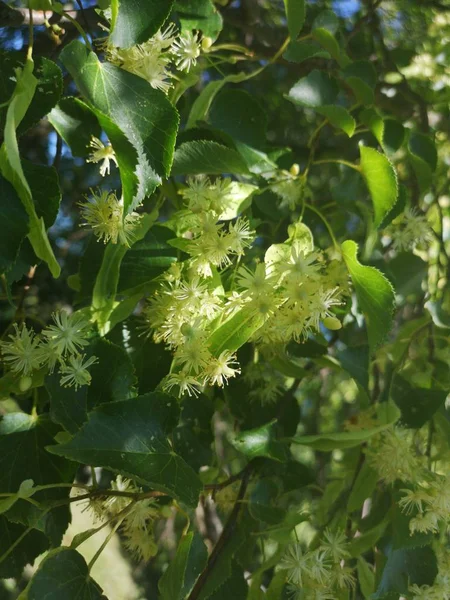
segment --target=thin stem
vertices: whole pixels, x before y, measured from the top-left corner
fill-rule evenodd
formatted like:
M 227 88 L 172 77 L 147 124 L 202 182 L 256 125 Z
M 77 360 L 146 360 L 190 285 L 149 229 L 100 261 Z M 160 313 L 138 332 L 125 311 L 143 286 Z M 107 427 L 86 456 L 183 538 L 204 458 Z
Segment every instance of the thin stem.
M 361 171 L 361 168 L 357 165 L 349 161 L 348 161 L 341 159 L 320 159 L 322 160 L 317 160 L 312 163 L 314 165 L 333 163 L 342 164 L 351 168 L 359 172 Z
M 91 560 L 88 565 L 88 572 L 90 573 L 95 563 L 109 542 L 115 534 L 118 529 L 122 523 L 125 517 L 125 516 L 118 521 L 111 530 Z
M 338 251 L 340 248 L 339 244 L 338 244 L 331 227 L 327 220 L 318 209 L 317 209 L 311 205 L 306 203 L 304 203 L 304 207 L 309 210 L 313 212 L 321 219 L 325 226 L 331 239 L 334 246 Z
M 64 11 L 63 12 L 64 16 L 70 21 L 80 34 L 82 37 L 87 47 L 88 47 L 90 51 L 94 51 L 91 43 L 87 35 L 84 30 L 78 22 L 78 21 L 71 16 L 68 12 Z
M 33 11 L 30 7 L 29 12 L 29 41 L 27 53 L 27 60 L 32 60 L 33 51 L 34 37 Z

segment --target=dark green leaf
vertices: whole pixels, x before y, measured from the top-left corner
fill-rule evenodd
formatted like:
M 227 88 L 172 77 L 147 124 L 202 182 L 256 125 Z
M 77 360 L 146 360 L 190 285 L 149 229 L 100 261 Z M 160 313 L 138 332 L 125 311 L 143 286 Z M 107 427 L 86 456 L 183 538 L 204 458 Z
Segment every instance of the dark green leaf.
M 171 449 L 167 436 L 174 428 L 179 418 L 179 409 L 177 403 L 172 397 L 162 393 L 151 393 L 129 400 L 114 402 L 102 405 L 89 414 L 89 420 L 75 437 L 67 443 L 49 448 L 52 453 L 83 463 L 95 466 L 102 466 L 122 473 L 156 489 L 174 496 L 190 506 L 195 506 L 202 487 L 199 479 L 191 467 Z
M 248 173 L 248 167 L 239 153 L 232 149 L 212 141 L 198 141 L 186 142 L 180 145 L 175 152 L 172 173 L 172 175 L 199 174 L 209 174 Z
M 29 185 L 38 217 L 42 218 L 46 228 L 51 227 L 56 219 L 61 200 L 61 190 L 59 184 L 58 173 L 54 167 L 34 164 L 26 160 L 22 160 L 22 164 L 25 177 Z
M 159 581 L 158 585 L 161 596 L 161 600 L 184 600 L 191 591 L 202 570 L 205 567 L 208 555 L 206 547 L 199 533 L 190 532 L 183 537 L 180 542 L 175 557 Z
M 0 174 L 0 221 L 2 224 L 2 233 L 0 237 L 0 274 L 10 270 L 14 265 L 18 255 L 20 247 L 24 239 L 28 232 L 28 216 L 13 186 L 4 178 Z
M 375 589 L 375 575 L 371 566 L 364 558 L 360 556 L 357 560 L 357 567 L 358 581 L 363 595 L 366 600 L 368 600 Z
M 267 115 L 259 103 L 254 97 L 244 90 L 234 89 L 225 89 L 216 98 L 209 112 L 209 120 L 213 127 L 226 133 L 234 139 L 257 148 L 264 147 L 266 140 Z
M 70 98 L 63 98 L 58 104 L 50 113 L 48 117 L 49 121 L 70 148 L 74 156 L 86 157 L 90 152 L 89 146 L 92 135 L 100 139 L 101 129 L 97 119 L 87 105 L 77 98 L 68 97 Z
M 329 53 L 327 52 L 316 42 L 300 41 L 293 42 L 291 41 L 283 55 L 283 58 L 289 62 L 300 63 L 310 58 L 329 58 Z
M 135 380 L 133 365 L 125 349 L 114 344 L 103 338 L 99 338 L 89 346 L 89 353 L 93 354 L 98 360 L 90 369 L 92 380 L 87 392 L 87 402 L 89 409 L 104 403 L 119 400 L 124 400 L 135 396 L 135 392 L 134 388 Z
M 42 562 L 27 587 L 24 593 L 27 600 L 61 600 L 62 597 L 66 600 L 102 600 L 103 596 L 101 588 L 89 575 L 88 567 L 83 557 L 75 550 L 63 547 L 49 553 Z
M 56 104 L 61 96 L 62 88 L 62 74 L 60 68 L 53 62 L 47 58 L 38 56 L 35 60 L 35 65 L 34 74 L 38 81 L 36 90 L 31 104 L 17 129 L 17 135 L 20 136 L 47 114 Z M 0 104 L 6 103 L 12 95 L 15 87 L 15 68 L 19 67 L 23 67 L 25 57 L 23 53 L 19 52 L 0 52 Z M 4 129 L 6 117 L 6 106 L 0 108 L 0 129 Z
M 143 239 L 136 242 L 127 252 L 122 261 L 120 269 L 120 276 L 118 286 L 118 293 L 122 293 L 126 290 L 130 292 L 144 291 L 150 282 L 169 268 L 171 264 L 177 260 L 178 251 L 166 242 L 174 236 L 173 232 L 165 227 L 154 225 L 147 233 Z
M 182 27 L 182 31 L 188 30 L 189 31 L 196 30 L 200 31 L 203 35 L 208 37 L 215 41 L 222 29 L 223 23 L 222 17 L 212 0 L 179 0 L 175 2 L 174 9 L 177 13 Z
M 396 120 L 392 118 L 388 118 L 384 120 L 384 129 L 383 133 L 382 146 L 387 155 L 394 154 L 402 145 L 405 139 L 405 129 L 401 123 Z
M 403 595 L 408 592 L 408 587 L 413 584 L 422 585 L 432 585 L 437 574 L 437 564 L 436 557 L 430 546 L 411 549 L 389 549 L 387 555 L 387 562 L 384 568 L 381 579 L 376 592 L 372 599 L 377 600 L 381 600 L 390 594 Z
M 45 386 L 50 397 L 50 415 L 53 421 L 63 426 L 68 432 L 73 434 L 77 432 L 87 419 L 87 394 L 88 390 L 87 386 L 83 386 L 75 390 L 75 387 L 61 387 L 60 382 L 61 376 L 57 373 L 53 373 L 52 375 L 48 375 L 45 380 Z
M 291 39 L 294 40 L 297 38 L 303 27 L 305 21 L 306 13 L 306 7 L 305 0 L 284 0 L 286 14 L 289 33 Z
M 244 431 L 232 437 L 230 441 L 235 448 L 240 452 L 250 458 L 261 456 L 275 459 L 283 462 L 287 456 L 286 447 L 278 439 L 278 427 L 275 420 L 267 424 L 252 430 Z
M 370 466 L 367 461 L 365 461 L 353 485 L 347 504 L 347 510 L 349 513 L 358 510 L 362 507 L 365 500 L 371 496 L 378 482 L 378 474 Z
M 391 328 L 392 321 L 395 304 L 395 296 L 392 286 L 382 273 L 373 267 L 364 266 L 357 260 L 357 244 L 352 241 L 346 241 L 342 245 L 343 256 L 349 270 L 361 310 L 365 317 L 368 334 L 369 345 L 371 353 L 385 339 Z
M 339 90 L 337 82 L 335 78 L 322 71 L 313 70 L 309 75 L 299 80 L 290 90 L 287 98 L 296 104 L 313 108 L 321 107 L 327 105 L 332 105 L 335 103 Z
M 430 420 L 436 411 L 443 405 L 448 394 L 448 390 L 444 390 L 421 388 L 412 385 L 400 375 L 397 374 L 394 378 L 391 388 L 391 397 L 395 402 L 401 411 L 401 419 L 405 426 L 412 428 L 421 428 L 426 422 Z
M 314 20 L 312 26 L 312 31 L 321 28 L 328 30 L 331 34 L 335 34 L 339 27 L 339 21 L 335 13 L 331 10 L 324 10 L 318 14 Z
M 61 60 L 72 75 L 81 92 L 93 107 L 101 125 L 107 134 L 116 153 L 122 181 L 125 207 L 127 211 L 141 202 L 146 195 L 150 195 L 170 171 L 178 122 L 178 114 L 163 92 L 153 89 L 147 81 L 109 63 L 101 63 L 95 54 L 87 51 L 86 47 L 78 41 L 74 41 L 61 52 Z
M 146 41 L 156 33 L 167 19 L 172 9 L 173 0 L 166 0 L 162 2 L 159 0 L 115 0 L 118 4 L 118 10 L 116 18 L 113 21 L 111 27 L 110 42 L 114 45 L 123 48 L 127 48 L 137 44 L 141 44 Z
M 422 193 L 426 192 L 431 185 L 434 171 L 436 170 L 437 162 L 437 151 L 434 143 L 429 137 L 424 134 L 415 132 L 410 135 L 408 142 L 408 149 L 410 158 Z
M 368 387 L 369 373 L 369 350 L 367 346 L 359 346 L 357 347 L 347 347 L 346 349 L 339 351 L 336 355 L 336 357 L 340 362 L 343 369 L 347 371 L 360 386 L 367 391 Z
M 374 90 L 377 79 L 376 71 L 371 62 L 367 61 L 355 61 L 346 66 L 343 72 L 345 80 L 354 93 L 357 101 L 361 104 L 366 105 L 370 105 L 374 103 Z
M 14 547 L 12 551 L 8 552 L 14 543 L 26 532 L 27 528 L 23 525 L 10 522 L 5 516 L 0 515 L 0 538 L 1 542 L 0 551 L 0 578 L 20 577 L 25 566 L 33 562 L 35 558 L 47 550 L 49 546 L 49 541 L 43 532 L 33 529 Z

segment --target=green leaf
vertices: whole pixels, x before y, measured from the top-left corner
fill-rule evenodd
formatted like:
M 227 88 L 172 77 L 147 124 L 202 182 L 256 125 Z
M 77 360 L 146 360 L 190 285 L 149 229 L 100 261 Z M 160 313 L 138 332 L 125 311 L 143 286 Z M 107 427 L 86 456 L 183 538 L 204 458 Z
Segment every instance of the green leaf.
M 106 247 L 103 255 L 101 265 L 95 279 L 95 283 L 92 293 L 92 313 L 99 326 L 100 333 L 104 335 L 110 330 L 112 323 L 110 318 L 116 305 L 115 297 L 116 297 L 120 274 L 121 263 L 128 249 L 125 245 L 109 243 Z M 144 237 L 154 222 L 157 215 L 153 213 L 145 213 L 136 227 L 134 231 L 134 238 L 138 241 Z
M 258 187 L 251 184 L 234 181 L 231 183 L 225 196 L 226 202 L 226 209 L 217 219 L 221 221 L 234 219 L 247 209 L 251 204 L 253 195 L 258 189 Z
M 173 237 L 173 232 L 167 228 L 159 225 L 154 225 L 146 234 L 144 238 L 134 243 L 126 253 L 122 260 L 120 267 L 120 272 L 117 293 L 145 291 L 151 281 L 163 273 L 169 268 L 171 264 L 177 260 L 177 251 L 166 242 Z
M 184 600 L 192 590 L 195 583 L 206 564 L 208 556 L 207 550 L 202 538 L 198 532 L 188 532 L 181 540 L 178 546 L 176 555 L 159 581 L 158 587 L 161 595 L 161 600 Z
M 370 105 L 374 103 L 374 90 L 377 80 L 377 74 L 372 62 L 362 60 L 353 62 L 346 66 L 343 72 L 344 78 L 347 83 L 351 88 L 359 104 Z
M 57 430 L 46 416 L 33 417 L 24 413 L 8 413 L 0 422 L 0 493 L 14 493 L 18 491 L 22 482 L 27 479 L 32 479 L 35 485 L 43 485 L 58 482 L 69 482 L 73 476 L 73 466 L 66 460 L 49 454 L 45 448 L 49 444 L 53 443 L 53 437 Z M 61 489 L 52 489 L 39 492 L 36 496 L 37 499 L 57 499 L 65 496 L 66 492 L 61 492 Z
M 347 504 L 347 511 L 350 513 L 360 509 L 363 505 L 364 501 L 371 496 L 376 487 L 378 480 L 378 474 L 370 466 L 366 460 L 360 470 L 352 488 Z
M 373 600 L 380 600 L 386 597 L 390 594 L 401 595 L 407 594 L 409 586 L 415 584 L 420 585 L 432 585 L 436 576 L 438 571 L 436 557 L 430 546 L 425 546 L 412 549 L 408 548 L 398 549 L 389 549 L 387 555 L 387 562 L 384 568 L 381 579 L 376 592 L 373 596 Z
M 200 140 L 198 141 L 186 142 L 180 145 L 175 152 L 172 171 L 172 175 L 201 174 L 248 173 L 248 168 L 245 162 L 239 153 L 232 149 L 212 141 Z
M 330 55 L 333 58 L 340 63 L 341 61 L 341 54 L 339 45 L 333 34 L 325 28 L 317 28 L 312 32 L 312 36 L 314 40 L 318 42 Z
M 247 307 L 244 307 L 218 327 L 208 338 L 207 343 L 211 353 L 217 357 L 225 350 L 234 352 L 246 343 L 250 338 L 264 323 L 264 317 L 260 314 L 255 314 L 255 311 Z
M 405 129 L 402 124 L 398 121 L 392 118 L 386 118 L 384 121 L 384 129 L 382 142 L 381 144 L 386 154 L 394 154 L 402 146 L 405 139 L 406 134 Z
M 386 518 L 374 527 L 351 540 L 349 550 L 351 556 L 355 558 L 369 550 L 371 550 L 382 536 L 388 524 L 388 519 Z
M 24 567 L 28 564 L 33 563 L 34 559 L 48 549 L 49 545 L 49 541 L 45 534 L 40 531 L 33 529 L 27 533 L 15 547 L 12 551 L 8 551 L 18 539 L 29 529 L 23 525 L 10 522 L 5 516 L 0 515 L 0 538 L 1 542 L 0 559 L 0 578 L 5 579 L 13 577 L 18 578 L 21 576 Z
M 369 350 L 367 346 L 358 346 L 354 347 L 348 347 L 343 350 L 337 352 L 336 357 L 339 361 L 342 368 L 348 372 L 353 378 L 364 390 L 368 391 L 369 375 Z
M 390 405 L 388 415 L 383 424 L 367 429 L 347 432 L 327 433 L 313 435 L 297 436 L 290 439 L 292 443 L 308 446 L 316 450 L 327 451 L 332 451 L 335 449 L 343 449 L 355 447 L 368 440 L 376 434 L 388 427 L 398 420 L 400 412 L 395 405 Z
M 34 74 L 38 81 L 33 99 L 17 129 L 17 135 L 20 136 L 37 123 L 57 104 L 62 92 L 62 74 L 60 68 L 53 62 L 47 58 L 38 56 L 35 60 L 35 67 Z M 4 129 L 7 111 L 6 106 L 14 91 L 16 82 L 15 69 L 24 67 L 24 54 L 20 52 L 0 52 L 0 104 L 6 105 L 0 108 L 0 129 Z
M 45 386 L 50 398 L 50 416 L 53 421 L 61 425 L 70 433 L 74 434 L 80 429 L 87 419 L 87 386 L 83 386 L 75 390 L 75 387 L 64 387 L 60 385 L 61 376 L 57 373 L 53 373 L 45 378 Z
M 191 506 L 196 506 L 202 486 L 201 482 L 191 467 L 173 451 L 167 437 L 177 423 L 179 416 L 179 408 L 175 399 L 163 393 L 154 392 L 125 401 L 112 402 L 102 405 L 89 414 L 89 420 L 77 434 L 67 443 L 49 447 L 50 452 L 82 463 L 104 467 L 131 477 L 144 484 L 168 494 Z
M 241 453 L 250 458 L 261 456 L 275 459 L 283 462 L 287 457 L 286 448 L 278 439 L 278 426 L 276 420 L 255 429 L 244 431 L 230 438 L 231 444 Z
M 181 24 L 182 31 L 186 31 L 198 30 L 202 32 L 202 35 L 211 38 L 214 42 L 222 30 L 223 24 L 223 19 L 212 0 L 177 0 L 174 6 Z
M 253 147 L 260 148 L 264 146 L 266 142 L 267 116 L 266 113 L 257 100 L 250 94 L 244 90 L 238 89 L 226 89 L 217 96 L 212 105 L 209 114 L 209 121 L 213 127 L 228 134 L 234 141 L 238 140 Z
M 116 18 L 113 20 L 110 35 L 110 42 L 114 45 L 123 48 L 127 48 L 145 42 L 157 32 L 167 19 L 172 9 L 173 0 L 166 0 L 162 2 L 159 0 L 116 0 L 118 3 L 118 10 Z
M 357 560 L 357 567 L 358 581 L 363 595 L 366 600 L 368 600 L 375 589 L 375 575 L 371 566 L 362 556 L 359 556 Z
M 297 63 L 301 63 L 310 58 L 328 58 L 331 56 L 320 45 L 315 42 L 303 41 L 291 41 L 283 55 L 284 59 L 290 62 Z
M 40 564 L 38 569 L 20 598 L 24 600 L 59 600 L 63 598 L 67 600 L 100 600 L 104 597 L 101 589 L 98 585 L 89 575 L 88 567 L 83 557 L 75 550 L 63 547 L 50 552 Z
M 28 216 L 14 188 L 5 178 L 0 175 L 0 221 L 2 224 L 2 233 L 0 237 L 0 274 L 10 270 L 16 261 L 21 245 L 28 232 Z
M 297 105 L 313 108 L 328 119 L 332 125 L 341 129 L 351 136 L 356 126 L 355 120 L 345 108 L 336 104 L 337 97 L 339 92 L 339 87 L 335 78 L 322 71 L 314 70 L 308 75 L 297 82 L 290 90 L 288 94 L 287 99 Z
M 353 134 L 356 127 L 356 123 L 354 119 L 346 109 L 340 106 L 334 105 L 323 106 L 316 109 L 320 114 L 324 115 L 333 126 L 343 130 L 350 138 Z
M 438 301 L 433 301 L 429 300 L 424 305 L 430 314 L 432 318 L 434 324 L 438 327 L 444 329 L 450 329 L 450 315 L 448 311 L 443 306 L 442 302 Z
M 298 37 L 303 27 L 305 21 L 306 13 L 306 7 L 305 0 L 284 0 L 286 14 L 289 33 L 290 38 L 294 40 Z
M 70 98 L 63 98 L 53 110 L 48 114 L 48 119 L 58 133 L 70 148 L 74 156 L 85 157 L 91 152 L 89 146 L 92 135 L 100 139 L 101 129 L 97 119 L 94 114 L 86 104 L 77 98 L 68 97 Z
M 38 217 L 43 219 L 46 228 L 52 227 L 56 219 L 62 197 L 57 170 L 54 167 L 34 164 L 26 160 L 22 160 L 22 166 L 25 177 L 29 185 Z
M 364 266 L 357 260 L 357 243 L 347 240 L 341 246 L 344 259 L 351 276 L 360 308 L 365 317 L 368 334 L 369 346 L 371 353 L 384 340 L 391 329 L 395 302 L 395 295 L 391 284 L 382 273 L 373 267 Z
M 135 396 L 135 391 L 134 387 L 135 381 L 134 371 L 132 363 L 125 349 L 103 338 L 99 338 L 92 343 L 89 347 L 89 352 L 96 356 L 98 360 L 90 369 L 92 380 L 88 388 L 87 398 L 87 402 L 89 409 L 104 403 L 119 400 L 124 400 Z
M 417 387 L 411 384 L 405 379 L 401 375 L 397 374 L 394 378 L 391 387 L 391 397 L 395 402 L 401 411 L 401 419 L 406 427 L 415 428 L 421 428 L 426 422 L 430 420 L 440 407 L 443 405 L 448 394 L 448 390 L 430 389 Z
M 325 29 L 334 35 L 338 31 L 339 27 L 339 21 L 335 13 L 331 10 L 327 9 L 320 12 L 316 17 L 313 22 L 312 27 L 312 31 L 321 28 Z
M 5 178 L 11 183 L 16 190 L 29 216 L 29 232 L 28 237 L 37 256 L 47 263 L 53 276 L 58 277 L 61 270 L 52 251 L 45 229 L 44 219 L 38 217 L 33 201 L 30 187 L 25 177 L 19 153 L 16 135 L 16 131 L 32 101 L 38 81 L 33 74 L 34 64 L 32 60 L 27 60 L 24 68 L 21 72 L 17 72 L 17 83 L 12 97 L 8 107 L 4 135 L 5 140 L 0 150 L 0 170 Z
M 372 200 L 374 208 L 374 225 L 377 227 L 381 224 L 384 218 L 392 209 L 397 201 L 398 193 L 397 175 L 394 168 L 388 158 L 372 148 L 360 146 L 361 164 L 361 171 L 366 181 Z
M 335 103 L 339 90 L 337 82 L 335 78 L 322 71 L 317 70 L 313 70 L 310 74 L 298 81 L 289 91 L 288 98 L 295 104 L 312 108 L 316 108 L 328 105 L 332 105 Z
M 75 40 L 65 47 L 60 56 L 63 63 L 73 77 L 78 87 L 91 106 L 102 127 L 108 136 L 117 156 L 123 187 L 124 205 L 127 212 L 139 204 L 145 196 L 151 194 L 169 174 L 172 162 L 175 139 L 178 123 L 178 114 L 163 92 L 153 89 L 149 83 L 143 79 L 109 63 L 101 63 L 93 52 L 89 52 L 81 42 Z
M 408 146 L 409 157 L 411 161 L 422 193 L 426 192 L 431 186 L 433 178 L 433 174 L 436 169 L 438 156 L 434 142 L 429 137 L 424 134 L 414 132 L 409 135 Z

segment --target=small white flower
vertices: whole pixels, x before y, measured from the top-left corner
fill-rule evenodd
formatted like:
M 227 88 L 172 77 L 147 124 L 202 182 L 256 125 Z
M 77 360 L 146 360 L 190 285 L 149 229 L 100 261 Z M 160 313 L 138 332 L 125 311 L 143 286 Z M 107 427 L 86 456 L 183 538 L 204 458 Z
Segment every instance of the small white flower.
M 61 365 L 60 370 L 61 377 L 60 384 L 65 387 L 69 387 L 73 386 L 77 389 L 82 386 L 91 384 L 91 375 L 87 369 L 95 363 L 97 362 L 97 357 L 92 356 L 84 362 L 85 355 L 75 355 L 69 357 L 67 364 Z
M 199 33 L 194 33 L 190 31 L 184 31 L 174 43 L 172 47 L 172 51 L 176 58 L 175 62 L 178 69 L 181 71 L 189 72 L 192 66 L 195 66 L 201 50 L 201 37 Z
M 87 162 L 93 163 L 97 163 L 101 162 L 100 171 L 101 176 L 105 176 L 106 174 L 110 175 L 110 164 L 112 160 L 118 166 L 116 155 L 112 147 L 109 143 L 105 145 L 96 137 L 92 136 L 89 146 L 95 150 L 89 155 Z
M 90 326 L 89 320 L 84 317 L 81 313 L 73 313 L 71 316 L 67 311 L 63 310 L 52 314 L 52 318 L 55 324 L 49 326 L 43 330 L 42 334 L 48 341 L 49 345 L 54 347 L 58 354 L 62 356 L 68 353 L 75 354 L 84 346 L 89 343 L 85 338 L 87 330 Z
M 189 375 L 185 372 L 182 371 L 178 373 L 173 373 L 167 377 L 163 383 L 163 389 L 170 392 L 172 388 L 177 387 L 179 388 L 179 397 L 186 393 L 190 396 L 198 396 L 202 388 L 202 384 L 193 376 Z
M 240 373 L 240 369 L 231 365 L 237 365 L 236 356 L 231 352 L 225 349 L 217 358 L 213 358 L 206 368 L 206 378 L 210 385 L 214 385 L 216 384 L 222 388 L 229 378 L 235 377 L 235 375 Z
M 147 561 L 157 554 L 158 548 L 153 536 L 153 532 L 151 528 L 144 529 L 140 528 L 136 528 L 125 531 L 126 538 L 124 543 L 127 549 L 135 555 L 137 559 Z
M 347 539 L 343 531 L 332 532 L 328 527 L 324 532 L 320 548 L 331 557 L 332 560 L 337 563 L 344 559 L 349 557 L 350 555 L 348 551 L 348 544 Z
M 3 358 L 13 372 L 24 375 L 30 375 L 34 370 L 39 368 L 41 361 L 41 355 L 38 347 L 40 342 L 35 336 L 33 330 L 28 330 L 24 323 L 21 328 L 14 324 L 15 333 L 8 336 L 11 341 L 0 342 L 0 346 Z

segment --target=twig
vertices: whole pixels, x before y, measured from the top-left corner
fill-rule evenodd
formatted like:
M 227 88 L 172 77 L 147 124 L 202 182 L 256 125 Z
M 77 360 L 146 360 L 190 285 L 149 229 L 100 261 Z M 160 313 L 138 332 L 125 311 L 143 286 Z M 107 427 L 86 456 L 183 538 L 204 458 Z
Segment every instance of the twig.
M 235 530 L 237 521 L 250 479 L 251 477 L 252 465 L 250 462 L 244 470 L 238 495 L 236 501 L 222 533 L 209 558 L 207 565 L 200 575 L 187 600 L 197 600 L 210 574 L 228 541 L 232 536 Z

